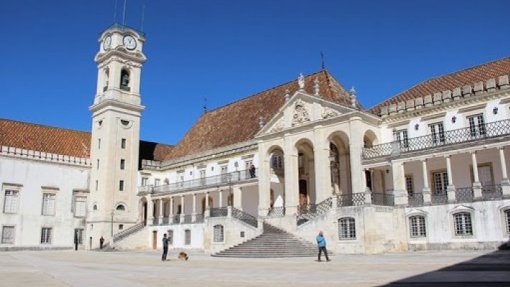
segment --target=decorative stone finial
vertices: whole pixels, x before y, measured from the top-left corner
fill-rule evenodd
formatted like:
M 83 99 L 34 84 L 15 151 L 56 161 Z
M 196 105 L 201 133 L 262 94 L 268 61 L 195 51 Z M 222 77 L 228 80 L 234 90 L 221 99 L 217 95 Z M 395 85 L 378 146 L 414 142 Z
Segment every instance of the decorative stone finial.
M 286 89 L 285 92 L 285 102 L 289 101 L 290 97 L 290 93 L 289 89 Z
M 314 95 L 318 97 L 319 95 L 320 89 L 319 82 L 318 78 L 315 78 L 314 83 Z
M 356 91 L 354 87 L 355 86 L 352 86 L 349 92 L 350 93 L 351 101 L 351 105 L 354 109 L 355 108 L 357 107 L 356 102 Z
M 261 117 L 263 116 L 259 117 L 259 120 L 258 124 L 259 122 L 259 127 L 262 128 L 264 127 L 265 123 L 265 121 L 263 117 Z
M 304 77 L 302 73 L 301 72 L 298 78 L 298 82 L 299 88 L 301 90 L 303 90 L 305 86 L 305 82 Z

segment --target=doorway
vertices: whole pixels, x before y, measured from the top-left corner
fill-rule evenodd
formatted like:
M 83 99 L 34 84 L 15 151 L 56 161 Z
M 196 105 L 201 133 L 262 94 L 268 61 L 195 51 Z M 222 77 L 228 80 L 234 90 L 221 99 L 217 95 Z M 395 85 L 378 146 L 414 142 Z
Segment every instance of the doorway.
M 301 211 L 305 211 L 307 207 L 308 201 L 307 182 L 307 180 L 302 180 L 299 180 L 299 210 Z
M 153 250 L 157 249 L 157 232 L 155 229 L 153 232 L 152 249 L 155 249 Z

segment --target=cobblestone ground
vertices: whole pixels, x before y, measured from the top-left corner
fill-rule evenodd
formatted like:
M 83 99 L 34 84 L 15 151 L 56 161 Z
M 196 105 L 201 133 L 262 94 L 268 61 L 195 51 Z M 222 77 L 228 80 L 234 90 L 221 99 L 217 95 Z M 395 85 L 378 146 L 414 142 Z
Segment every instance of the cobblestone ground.
M 159 252 L 108 252 L 70 251 L 18 251 L 18 252 L 0 252 L 0 286 L 120 286 L 124 287 L 135 286 L 283 286 L 408 286 L 510 286 L 510 251 L 459 251 L 419 252 L 377 255 L 335 255 L 330 262 L 316 262 L 314 258 L 247 259 L 213 258 L 206 255 L 191 255 L 190 261 L 178 261 L 174 252 L 169 255 L 170 261 L 161 262 Z

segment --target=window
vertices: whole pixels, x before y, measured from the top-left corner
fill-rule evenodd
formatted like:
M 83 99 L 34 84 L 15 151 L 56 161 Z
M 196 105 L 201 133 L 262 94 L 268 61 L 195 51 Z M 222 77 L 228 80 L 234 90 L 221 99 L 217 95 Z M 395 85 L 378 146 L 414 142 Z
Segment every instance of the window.
M 177 179 L 180 187 L 184 186 L 184 171 L 179 171 L 177 174 Z
M 224 165 L 220 167 L 221 169 L 221 182 L 227 182 L 227 173 L 228 169 L 227 165 Z
M 123 230 L 124 225 L 123 224 L 119 224 L 118 226 L 118 230 Z
M 198 172 L 200 172 L 200 183 L 201 185 L 205 185 L 206 183 L 206 170 L 204 169 L 202 169 Z
M 130 78 L 129 71 L 125 70 L 127 69 L 122 69 L 121 71 L 120 84 L 120 88 L 121 90 L 130 91 L 129 82 L 130 82 Z
M 14 190 L 5 190 L 4 207 L 4 213 L 16 213 L 17 211 L 18 199 L 19 195 L 18 191 Z
M 83 243 L 83 235 L 84 229 L 77 228 L 76 230 L 75 228 L 75 238 L 77 239 L 78 243 L 78 244 L 82 245 Z
M 407 129 L 402 129 L 404 130 L 400 130 L 396 131 L 396 139 L 400 144 L 400 146 L 404 148 L 408 148 L 409 146 L 408 134 Z
M 123 170 L 125 169 L 125 159 L 121 159 L 120 162 L 120 169 Z
M 448 176 L 447 172 L 434 172 L 433 175 L 434 193 L 437 194 L 445 194 L 447 190 L 448 182 Z
M 77 217 L 82 217 L 86 216 L 86 197 L 84 196 L 75 196 L 74 199 L 75 200 L 74 205 L 74 216 Z
M 455 229 L 455 235 L 458 236 L 469 236 L 473 235 L 472 225 L 471 218 L 471 214 L 468 212 L 461 212 L 453 215 L 454 219 Z
M 470 132 L 471 137 L 476 137 L 485 136 L 486 132 L 485 127 L 483 116 L 483 114 L 479 114 L 474 116 L 468 117 Z
M 187 229 L 185 231 L 185 240 L 184 244 L 186 245 L 190 245 L 191 243 L 191 230 Z
M 121 148 L 124 149 L 126 148 L 126 140 L 127 139 L 123 138 L 121 140 Z
M 146 177 L 142 177 L 141 184 L 142 186 L 146 186 L 148 182 L 148 178 Z
M 2 236 L 1 243 L 4 244 L 14 244 L 15 228 L 14 226 L 3 226 L 2 231 Z
M 121 180 L 119 182 L 119 191 L 124 191 L 124 182 L 125 181 Z
M 214 228 L 214 242 L 223 242 L 224 240 L 224 229 L 223 225 L 215 225 Z
M 338 221 L 338 235 L 340 240 L 349 240 L 356 239 L 355 219 L 351 217 L 347 217 L 345 218 L 340 218 Z
M 430 129 L 432 138 L 432 143 L 436 145 L 439 144 L 444 144 L 445 140 L 445 137 L 443 123 L 441 122 L 432 124 L 429 125 Z
M 283 162 L 282 155 L 277 154 L 273 154 L 271 158 L 271 167 L 276 170 L 280 170 L 283 169 Z
M 414 190 L 413 177 L 410 175 L 406 175 L 405 178 L 406 188 L 408 195 L 412 195 L 414 194 Z
M 98 149 L 102 148 L 101 147 L 101 140 L 99 137 L 98 142 Z
M 505 213 L 506 230 L 508 234 L 509 233 L 510 235 L 510 209 L 506 210 L 505 209 L 504 215 Z
M 426 237 L 426 233 L 425 218 L 424 216 L 412 216 L 409 218 L 410 228 L 410 237 L 415 238 Z
M 173 245 L 173 230 L 168 230 L 168 238 L 167 236 L 168 240 L 168 243 L 171 245 Z
M 44 227 L 46 228 L 42 228 L 41 237 L 41 244 L 51 244 L 52 236 L 52 228 L 50 228 Z
M 100 161 L 98 158 L 97 161 L 96 169 L 99 169 Z
M 159 186 L 160 184 L 160 179 L 155 179 L 155 186 Z
M 119 204 L 116 208 L 117 211 L 125 211 L 125 206 L 123 204 Z
M 43 198 L 42 215 L 48 215 L 50 216 L 55 215 L 55 201 L 56 195 L 53 193 L 43 193 Z

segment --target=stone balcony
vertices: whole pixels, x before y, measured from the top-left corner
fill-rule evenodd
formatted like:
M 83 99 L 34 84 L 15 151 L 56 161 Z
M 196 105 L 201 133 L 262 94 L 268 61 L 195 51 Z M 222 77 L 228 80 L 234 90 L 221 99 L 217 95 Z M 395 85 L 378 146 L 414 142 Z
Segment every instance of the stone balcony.
M 431 152 L 436 152 L 445 149 L 454 149 L 463 147 L 467 144 L 471 146 L 474 142 L 478 145 L 499 141 L 506 136 L 510 140 L 510 120 L 501 120 L 480 125 L 475 128 L 468 127 L 464 128 L 446 131 L 442 133 L 431 134 L 423 136 L 405 139 L 363 148 L 362 155 L 363 162 L 370 162 L 382 160 L 386 160 L 404 155 L 410 155 L 416 152 L 424 151 Z

